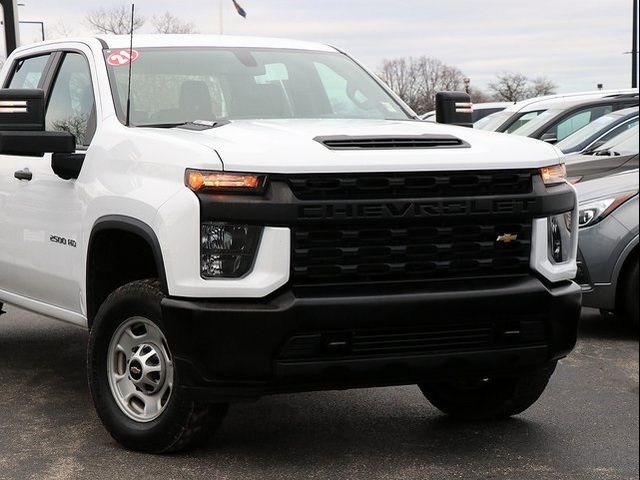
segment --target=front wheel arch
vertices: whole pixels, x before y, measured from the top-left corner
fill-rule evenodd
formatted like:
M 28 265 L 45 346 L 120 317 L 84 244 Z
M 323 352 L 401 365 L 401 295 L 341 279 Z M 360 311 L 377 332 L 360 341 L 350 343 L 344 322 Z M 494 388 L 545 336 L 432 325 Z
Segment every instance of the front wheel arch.
M 90 329 L 94 319 L 102 303 L 115 289 L 132 281 L 148 278 L 157 278 L 163 293 L 168 296 L 168 286 L 161 246 L 153 229 L 147 224 L 135 218 L 121 215 L 108 215 L 100 218 L 95 222 L 89 237 L 86 262 L 86 300 L 88 324 Z M 113 279 L 107 283 L 108 287 L 101 286 L 102 275 L 97 267 L 101 261 L 109 262 L 101 257 L 117 248 L 135 250 L 137 259 L 142 259 L 140 264 L 135 265 L 129 264 L 116 266 L 112 271 Z

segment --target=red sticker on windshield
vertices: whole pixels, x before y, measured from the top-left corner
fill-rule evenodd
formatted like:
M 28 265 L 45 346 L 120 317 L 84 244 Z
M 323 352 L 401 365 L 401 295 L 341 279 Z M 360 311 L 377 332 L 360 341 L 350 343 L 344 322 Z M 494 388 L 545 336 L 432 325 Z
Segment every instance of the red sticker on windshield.
M 122 66 L 127 65 L 132 62 L 136 60 L 139 56 L 138 51 L 126 49 L 127 50 L 121 50 L 111 53 L 107 58 L 107 63 L 112 66 Z

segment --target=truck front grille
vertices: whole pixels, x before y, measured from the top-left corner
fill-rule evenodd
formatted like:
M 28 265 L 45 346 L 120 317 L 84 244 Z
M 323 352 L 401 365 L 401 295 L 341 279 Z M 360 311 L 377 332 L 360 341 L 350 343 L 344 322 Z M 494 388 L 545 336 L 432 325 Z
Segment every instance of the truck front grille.
M 530 193 L 532 189 L 532 172 L 519 170 L 503 171 L 413 173 L 368 174 L 293 175 L 288 177 L 288 182 L 295 196 L 303 200 L 338 200 L 377 198 L 383 199 L 470 196 L 511 195 Z
M 524 275 L 528 273 L 531 242 L 531 219 L 522 219 L 496 222 L 489 219 L 472 219 L 451 223 L 443 219 L 436 224 L 427 224 L 418 220 L 413 222 L 389 220 L 367 225 L 339 223 L 334 225 L 328 222 L 317 225 L 298 225 L 293 228 L 292 278 L 294 286 L 409 282 L 468 278 Z

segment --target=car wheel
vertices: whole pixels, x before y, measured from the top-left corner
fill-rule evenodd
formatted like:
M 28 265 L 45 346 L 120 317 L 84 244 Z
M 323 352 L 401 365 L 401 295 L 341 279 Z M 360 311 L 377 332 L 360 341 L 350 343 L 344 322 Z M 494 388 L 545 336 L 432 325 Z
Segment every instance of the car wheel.
M 180 373 L 175 367 L 169 347 L 163 331 L 160 303 L 163 295 L 157 280 L 144 280 L 127 284 L 111 294 L 99 309 L 90 333 L 88 353 L 88 373 L 90 389 L 98 415 L 113 438 L 128 449 L 150 453 L 166 453 L 189 449 L 203 443 L 220 425 L 229 407 L 225 404 L 211 405 L 196 402 L 187 397 L 180 388 Z
M 437 408 L 444 413 L 454 418 L 476 421 L 481 420 L 497 420 L 506 418 L 523 412 L 535 403 L 543 393 L 556 367 L 556 362 L 536 371 L 512 378 L 486 378 L 464 381 L 458 381 L 420 384 L 419 386 L 426 398 Z
M 638 260 L 635 260 L 626 275 L 622 289 L 623 294 L 622 298 L 623 308 L 623 318 L 635 327 L 638 328 L 640 324 L 639 301 L 639 264 Z

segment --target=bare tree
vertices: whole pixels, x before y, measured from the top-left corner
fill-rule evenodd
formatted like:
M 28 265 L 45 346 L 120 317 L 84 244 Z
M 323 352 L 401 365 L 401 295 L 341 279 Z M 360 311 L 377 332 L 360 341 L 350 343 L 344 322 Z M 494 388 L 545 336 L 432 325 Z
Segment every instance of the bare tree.
M 419 103 L 421 94 L 417 79 L 418 76 L 415 65 L 411 59 L 401 58 L 391 60 L 385 60 L 381 67 L 379 75 L 390 87 L 399 96 L 410 106 L 415 109 Z
M 497 75 L 497 81 L 489 84 L 489 89 L 494 93 L 497 100 L 515 102 L 528 98 L 529 94 L 529 80 L 525 75 L 518 73 L 505 72 Z
M 129 34 L 131 29 L 131 12 L 128 6 L 123 6 L 108 8 L 102 8 L 89 13 L 86 17 L 86 21 L 89 25 L 96 33 L 107 34 Z M 134 31 L 142 27 L 145 22 L 144 18 L 136 14 L 134 18 L 133 27 Z
M 184 21 L 168 12 L 158 16 L 154 16 L 151 21 L 153 25 L 155 33 L 164 34 L 186 34 L 197 33 L 194 24 L 188 21 Z
M 539 77 L 532 80 L 520 73 L 504 72 L 501 74 L 497 75 L 497 81 L 489 84 L 489 88 L 494 94 L 495 100 L 516 102 L 522 100 L 555 93 L 557 85 L 546 77 Z
M 529 97 L 532 98 L 540 96 L 555 94 L 556 93 L 557 85 L 549 79 L 545 77 L 539 77 L 532 80 L 529 89 Z
M 412 57 L 389 60 L 385 60 L 380 68 L 379 76 L 414 110 L 420 114 L 435 109 L 435 95 L 438 91 L 447 90 L 460 90 L 464 82 L 464 74 L 455 67 L 447 65 L 437 59 L 422 56 L 417 58 Z

